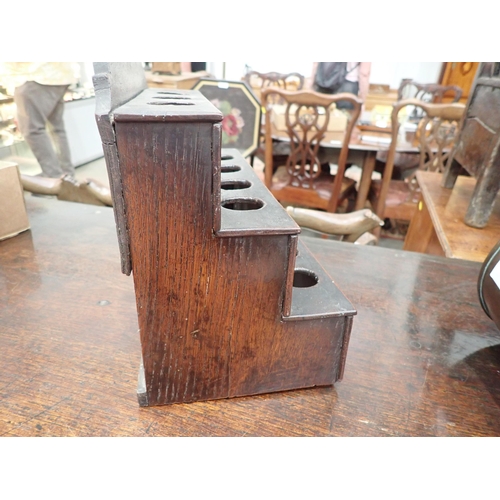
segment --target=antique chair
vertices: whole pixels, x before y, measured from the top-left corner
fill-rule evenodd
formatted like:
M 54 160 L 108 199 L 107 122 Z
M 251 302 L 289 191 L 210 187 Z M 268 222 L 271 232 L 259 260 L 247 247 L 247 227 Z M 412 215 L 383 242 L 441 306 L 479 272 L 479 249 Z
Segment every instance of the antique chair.
M 458 175 L 465 173 L 476 179 L 475 187 L 473 192 L 463 221 L 471 227 L 484 228 L 487 224 L 494 208 L 496 198 L 500 188 L 500 66 L 500 62 L 481 62 L 467 101 L 467 108 L 462 120 L 460 133 L 443 177 L 442 186 L 451 189 L 455 185 Z
M 370 199 L 375 212 L 382 219 L 386 218 L 411 221 L 419 198 L 419 189 L 416 177 L 416 171 L 404 180 L 392 180 L 392 175 L 397 151 L 398 141 L 404 141 L 416 144 L 419 150 L 418 155 L 419 160 L 418 169 L 437 172 L 443 172 L 459 130 L 459 122 L 466 106 L 460 103 L 442 104 L 426 103 L 416 99 L 405 99 L 394 104 L 391 119 L 392 126 L 391 143 L 388 151 L 387 162 L 381 180 L 372 180 Z M 416 132 L 406 132 L 404 138 L 400 133 L 401 125 L 398 118 L 399 112 L 407 106 L 417 107 L 422 110 L 423 116 L 419 123 Z
M 297 91 L 303 89 L 305 81 L 305 77 L 299 73 L 295 72 L 286 74 L 275 72 L 262 73 L 255 71 L 250 71 L 245 75 L 244 80 L 252 89 L 260 101 L 262 101 L 261 93 L 264 88 L 275 87 L 287 90 Z M 259 145 L 255 152 L 250 157 L 250 164 L 254 167 L 255 156 L 262 161 L 264 161 L 264 143 L 265 135 L 264 124 L 262 124 L 260 134 Z M 283 151 L 283 144 L 279 142 L 274 142 L 274 155 L 276 161 L 285 161 L 287 153 Z M 274 94 L 275 104 L 280 102 L 280 97 Z
M 418 83 L 410 79 L 403 79 L 398 89 L 397 101 L 413 98 L 421 101 L 430 103 L 455 102 L 459 101 L 463 92 L 461 88 L 455 85 L 425 84 Z M 396 152 L 394 162 L 393 178 L 398 179 L 403 179 L 412 173 L 420 165 L 420 160 L 418 154 Z M 417 120 L 422 117 L 422 110 L 419 108 L 414 108 L 409 118 L 413 120 Z M 387 152 L 378 152 L 376 158 L 379 163 L 387 163 Z
M 362 101 L 352 94 L 345 93 L 333 95 L 322 94 L 311 91 L 299 91 L 295 92 L 272 88 L 266 88 L 262 94 L 265 111 L 265 184 L 282 204 L 294 204 L 309 208 L 321 209 L 330 212 L 335 212 L 340 204 L 351 194 L 355 194 L 355 181 L 344 177 L 346 162 L 351 135 L 360 113 Z M 329 172 L 322 172 L 321 161 L 318 155 L 321 141 L 325 139 L 334 104 L 342 99 L 353 103 L 354 109 L 346 115 L 346 127 L 344 132 L 340 134 L 342 146 L 338 162 L 338 168 L 335 176 L 331 176 Z M 277 109 L 270 104 L 277 94 L 286 104 L 283 108 L 286 131 L 282 133 L 287 144 L 287 152 L 286 161 L 277 163 L 273 157 L 273 116 Z
M 425 102 L 440 103 L 444 100 L 448 102 L 458 102 L 463 94 L 463 90 L 459 87 L 455 85 L 425 84 L 418 83 L 410 79 L 403 79 L 398 89 L 398 101 L 410 98 L 414 98 Z
M 260 100 L 262 90 L 269 87 L 277 87 L 286 90 L 299 90 L 303 89 L 305 80 L 304 76 L 296 72 L 286 74 L 275 72 L 262 73 L 255 71 L 250 71 L 244 76 L 244 80 L 249 84 Z

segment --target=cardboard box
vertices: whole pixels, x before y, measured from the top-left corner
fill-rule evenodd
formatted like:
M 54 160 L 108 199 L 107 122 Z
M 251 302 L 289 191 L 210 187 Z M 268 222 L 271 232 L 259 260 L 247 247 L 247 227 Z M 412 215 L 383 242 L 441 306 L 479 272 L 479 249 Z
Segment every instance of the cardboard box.
M 152 62 L 152 72 L 156 72 L 165 74 L 174 75 L 179 75 L 181 72 L 181 62 Z
M 27 214 L 23 190 L 18 165 L 12 162 L 0 161 L 0 241 L 12 237 L 30 228 L 29 220 Z
M 348 120 L 347 116 L 333 105 L 330 109 L 330 117 L 327 128 L 327 132 L 344 132 L 347 126 Z M 285 118 L 286 106 L 287 105 L 277 104 L 272 106 L 272 122 L 278 131 L 287 131 Z M 325 115 L 320 115 L 318 122 L 320 128 L 323 124 L 325 119 Z M 295 113 L 296 105 L 291 105 L 291 112 Z M 302 113 L 300 114 L 307 114 L 305 107 L 304 106 Z

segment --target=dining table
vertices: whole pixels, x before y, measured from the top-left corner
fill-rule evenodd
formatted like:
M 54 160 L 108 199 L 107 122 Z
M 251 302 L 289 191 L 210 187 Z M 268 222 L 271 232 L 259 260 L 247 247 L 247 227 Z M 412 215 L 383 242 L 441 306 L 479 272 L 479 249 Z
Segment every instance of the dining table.
M 252 396 L 140 408 L 136 392 L 141 353 L 133 278 L 121 273 L 116 228 L 112 208 L 25 195 L 31 229 L 0 243 L 0 436 L 418 436 L 498 436 L 500 432 L 500 331 L 481 308 L 476 288 L 481 263 L 404 251 L 301 236 L 303 242 L 356 309 L 343 379 L 335 385 Z

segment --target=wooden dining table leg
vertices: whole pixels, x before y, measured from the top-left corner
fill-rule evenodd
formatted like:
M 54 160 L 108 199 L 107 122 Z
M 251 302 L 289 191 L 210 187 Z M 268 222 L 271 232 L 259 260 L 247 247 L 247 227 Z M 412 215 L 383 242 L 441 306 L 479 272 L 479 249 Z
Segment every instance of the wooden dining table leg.
M 421 195 L 417 207 L 417 209 L 410 222 L 408 230 L 404 242 L 403 250 L 412 251 L 421 253 L 425 253 L 432 236 L 435 233 L 431 217 L 428 209 Z
M 359 210 L 364 208 L 367 200 L 372 178 L 372 176 L 375 166 L 376 155 L 376 151 L 366 151 L 362 167 L 362 173 L 359 186 L 355 204 L 355 210 Z

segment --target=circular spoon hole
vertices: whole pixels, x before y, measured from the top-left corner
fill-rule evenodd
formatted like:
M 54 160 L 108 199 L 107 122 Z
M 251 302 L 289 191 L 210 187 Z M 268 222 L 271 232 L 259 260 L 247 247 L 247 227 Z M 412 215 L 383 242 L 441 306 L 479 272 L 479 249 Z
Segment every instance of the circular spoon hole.
M 242 198 L 240 199 L 233 199 L 227 200 L 222 202 L 221 206 L 227 209 L 240 211 L 251 210 L 257 210 L 263 207 L 264 203 L 262 200 L 249 198 Z
M 294 271 L 293 287 L 300 288 L 308 288 L 314 286 L 318 283 L 318 276 L 313 272 L 309 270 L 298 269 Z

